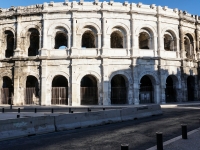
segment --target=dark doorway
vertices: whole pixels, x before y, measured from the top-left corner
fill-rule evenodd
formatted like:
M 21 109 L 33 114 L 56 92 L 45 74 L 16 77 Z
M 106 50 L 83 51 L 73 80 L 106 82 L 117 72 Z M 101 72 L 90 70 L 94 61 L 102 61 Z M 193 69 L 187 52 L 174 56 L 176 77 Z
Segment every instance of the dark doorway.
M 61 46 L 66 47 L 68 46 L 67 39 L 67 34 L 62 32 L 58 32 L 56 33 L 55 42 L 55 47 L 53 48 L 58 49 L 60 49 L 60 47 L 63 47 Z
M 68 105 L 68 83 L 67 79 L 63 76 L 60 75 L 55 77 L 54 78 L 52 82 L 52 96 L 51 103 L 55 105 Z
M 8 58 L 12 57 L 14 53 L 14 34 L 10 31 L 5 31 L 6 37 L 6 42 L 7 44 L 5 53 L 5 57 Z
M 95 78 L 96 77 L 94 77 L 90 75 L 87 75 L 83 77 L 81 81 L 80 94 L 81 101 L 81 105 L 97 105 L 98 103 L 98 91 L 97 82 Z
M 8 77 L 6 76 L 4 77 L 3 78 L 3 85 L 1 91 L 1 104 L 13 104 L 13 94 L 14 92 L 12 80 Z
M 195 85 L 195 78 L 193 76 L 189 76 L 187 79 L 187 85 L 188 97 L 188 101 L 194 101 L 194 97 Z
M 26 81 L 26 85 L 25 100 L 25 104 L 31 105 L 32 104 L 39 104 L 39 87 L 37 78 L 33 76 L 28 76 Z
M 89 48 L 95 48 L 95 37 L 93 32 L 91 31 L 87 31 L 83 34 L 82 39 L 82 47 Z
M 119 31 L 114 31 L 111 35 L 111 48 L 123 48 L 123 37 L 122 33 L 118 32 Z
M 176 102 L 176 88 L 175 90 L 174 85 L 172 77 L 169 76 L 166 81 L 166 88 L 165 92 L 166 100 L 167 103 L 172 102 Z
M 111 81 L 111 104 L 126 104 L 127 102 L 127 96 L 126 83 L 124 77 L 120 75 L 117 75 L 113 77 Z
M 39 33 L 37 29 L 31 28 L 30 30 L 29 28 L 30 38 L 29 36 L 30 44 L 30 45 L 28 49 L 28 56 L 34 56 L 38 55 L 39 45 Z
M 154 96 L 153 91 L 154 93 L 152 83 L 150 78 L 146 75 L 144 76 L 143 76 L 140 82 L 140 93 L 139 97 L 140 101 L 140 104 L 153 103 L 153 94 Z

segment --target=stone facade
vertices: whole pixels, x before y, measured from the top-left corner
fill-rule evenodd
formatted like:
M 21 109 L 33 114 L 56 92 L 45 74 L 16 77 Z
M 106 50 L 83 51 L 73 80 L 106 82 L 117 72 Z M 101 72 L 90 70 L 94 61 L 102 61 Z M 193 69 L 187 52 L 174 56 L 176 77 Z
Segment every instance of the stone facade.
M 70 2 L 66 1 L 61 3 L 47 3 L 25 7 L 12 7 L 8 9 L 0 9 L 0 76 L 1 78 L 0 83 L 2 86 L 0 103 L 6 104 L 10 98 L 14 105 L 38 104 L 42 105 L 61 104 L 60 102 L 53 103 L 54 96 L 60 100 L 64 97 L 66 104 L 74 106 L 85 104 L 107 105 L 118 104 L 132 104 L 137 105 L 141 103 L 163 103 L 175 101 L 182 102 L 193 100 L 199 100 L 199 79 L 198 75 L 200 46 L 200 18 L 177 9 L 171 9 L 167 7 L 131 3 L 103 2 Z M 51 93 L 57 91 L 51 87 L 57 87 L 58 93 Z M 6 96 L 6 88 L 9 89 Z M 59 95 L 58 92 L 65 93 Z M 32 96 L 27 96 L 29 92 Z

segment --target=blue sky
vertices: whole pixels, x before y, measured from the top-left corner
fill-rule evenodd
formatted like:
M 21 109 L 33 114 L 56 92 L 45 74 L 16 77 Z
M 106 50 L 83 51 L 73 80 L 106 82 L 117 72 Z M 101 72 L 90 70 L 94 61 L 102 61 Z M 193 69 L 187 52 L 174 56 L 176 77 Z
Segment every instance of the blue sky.
M 181 10 L 185 10 L 189 13 L 193 14 L 194 15 L 199 15 L 200 17 L 200 0 L 132 0 L 128 2 L 131 3 L 135 3 L 142 2 L 144 4 L 154 4 L 162 6 L 168 6 L 170 8 L 177 8 Z M 0 8 L 9 8 L 11 6 L 24 6 L 37 4 L 41 4 L 45 2 L 51 2 L 49 1 L 60 2 L 64 2 L 64 0 L 0 0 Z M 115 0 L 113 1 L 123 2 L 128 0 Z M 102 1 L 104 0 L 100 0 L 98 1 Z M 68 0 L 71 1 L 73 0 Z M 78 1 L 80 0 L 76 0 Z M 90 0 L 86 0 L 88 1 Z M 110 0 L 106 0 L 108 1 Z

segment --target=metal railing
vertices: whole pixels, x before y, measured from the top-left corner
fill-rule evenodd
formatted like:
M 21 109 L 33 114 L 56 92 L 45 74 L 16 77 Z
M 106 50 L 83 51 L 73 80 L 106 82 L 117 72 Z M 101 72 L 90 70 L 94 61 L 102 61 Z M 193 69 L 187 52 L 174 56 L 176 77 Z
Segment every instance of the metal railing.
M 34 104 L 38 104 L 39 102 L 39 96 L 37 92 L 35 87 L 29 87 L 31 88 L 26 88 L 25 91 L 25 104 L 31 105 Z
M 51 104 L 58 105 L 68 105 L 68 88 L 66 87 L 52 87 L 52 95 Z
M 12 104 L 13 102 L 13 91 L 12 93 L 13 89 L 11 88 L 2 88 L 1 91 L 1 103 L 0 104 Z

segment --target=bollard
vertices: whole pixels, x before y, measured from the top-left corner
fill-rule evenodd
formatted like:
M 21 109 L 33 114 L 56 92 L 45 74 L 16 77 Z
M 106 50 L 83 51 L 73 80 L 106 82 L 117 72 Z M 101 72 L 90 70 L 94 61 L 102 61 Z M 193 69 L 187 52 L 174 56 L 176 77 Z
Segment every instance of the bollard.
M 37 109 L 35 107 L 35 113 L 37 113 Z
M 52 113 L 54 113 L 54 109 L 52 107 L 51 112 Z
M 20 113 L 20 108 L 18 108 L 18 113 Z
M 121 144 L 121 150 L 129 150 L 129 144 Z
M 91 110 L 92 109 L 88 108 L 88 112 L 91 112 Z
M 3 109 L 2 107 L 2 113 L 6 112 L 5 111 L 4 107 Z
M 12 104 L 10 104 L 10 109 L 12 109 Z
M 182 139 L 187 139 L 187 125 L 185 124 L 183 124 L 181 125 L 182 129 Z
M 69 113 L 71 113 L 71 108 L 69 108 Z
M 17 118 L 20 118 L 20 115 L 17 115 Z
M 163 133 L 161 132 L 156 132 L 157 146 L 157 150 L 163 150 Z

